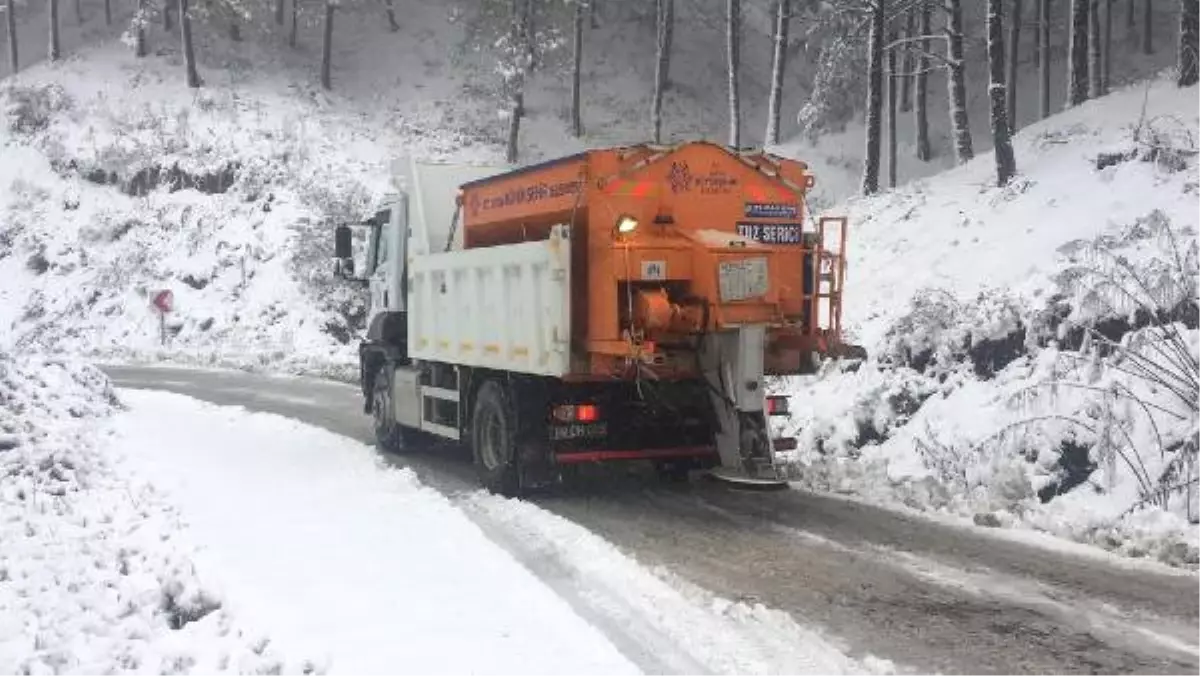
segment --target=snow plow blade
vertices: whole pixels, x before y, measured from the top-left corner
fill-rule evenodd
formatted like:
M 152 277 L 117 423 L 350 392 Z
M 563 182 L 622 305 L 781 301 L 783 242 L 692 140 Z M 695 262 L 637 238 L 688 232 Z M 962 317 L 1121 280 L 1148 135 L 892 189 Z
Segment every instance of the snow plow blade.
M 774 472 L 765 472 L 758 475 L 751 475 L 739 469 L 724 467 L 717 467 L 708 471 L 707 476 L 712 480 L 732 487 L 749 490 L 786 490 L 789 486 L 788 481 Z

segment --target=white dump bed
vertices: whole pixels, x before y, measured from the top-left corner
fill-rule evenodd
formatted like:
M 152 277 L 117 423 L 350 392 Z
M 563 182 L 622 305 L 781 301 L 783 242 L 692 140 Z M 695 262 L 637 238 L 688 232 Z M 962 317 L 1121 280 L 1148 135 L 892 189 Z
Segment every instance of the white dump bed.
M 408 334 L 410 356 L 415 359 L 558 377 L 570 372 L 570 255 L 569 228 L 556 226 L 548 240 L 449 252 L 416 254 L 409 256 Z

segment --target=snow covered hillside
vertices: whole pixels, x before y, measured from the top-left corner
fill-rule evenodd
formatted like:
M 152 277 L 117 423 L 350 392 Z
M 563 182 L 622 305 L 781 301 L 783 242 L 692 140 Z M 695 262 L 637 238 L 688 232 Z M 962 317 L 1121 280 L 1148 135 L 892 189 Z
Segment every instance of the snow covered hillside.
M 794 428 L 801 441 L 794 474 L 804 485 L 971 517 L 983 525 L 1024 525 L 1136 555 L 1192 566 L 1198 562 L 1197 421 L 1197 137 L 1200 132 L 1196 90 L 1161 80 L 1128 88 L 1026 128 L 1014 139 L 1020 174 L 1007 188 L 994 188 L 993 158 L 987 154 L 960 168 L 875 198 L 852 200 L 846 207 L 852 226 L 845 311 L 850 337 L 865 346 L 872 357 L 854 371 L 831 367 L 816 379 L 795 381 Z

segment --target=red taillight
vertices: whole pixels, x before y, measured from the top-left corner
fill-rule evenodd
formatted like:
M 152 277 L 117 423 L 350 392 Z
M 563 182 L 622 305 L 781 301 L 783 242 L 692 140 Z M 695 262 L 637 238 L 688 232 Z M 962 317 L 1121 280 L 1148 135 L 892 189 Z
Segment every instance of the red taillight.
M 780 416 L 789 414 L 789 398 L 786 396 L 777 395 L 767 396 L 766 403 L 767 414 L 770 416 Z
M 552 411 L 552 416 L 557 422 L 566 423 L 576 422 L 583 423 L 591 423 L 599 421 L 600 417 L 600 412 L 598 406 L 593 404 L 579 404 L 577 405 L 562 405 L 554 407 Z

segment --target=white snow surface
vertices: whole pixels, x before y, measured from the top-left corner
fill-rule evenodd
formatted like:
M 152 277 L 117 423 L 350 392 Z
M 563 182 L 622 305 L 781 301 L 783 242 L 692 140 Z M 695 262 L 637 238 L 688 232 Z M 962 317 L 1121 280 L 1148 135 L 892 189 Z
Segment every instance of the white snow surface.
M 453 499 L 422 485 L 410 469 L 387 466 L 374 448 L 281 416 L 212 405 L 179 395 L 135 390 L 118 391 L 130 409 L 114 417 L 107 446 L 139 476 L 148 477 L 176 507 L 197 547 L 193 561 L 221 590 L 225 608 L 245 620 L 270 629 L 273 646 L 288 655 L 306 655 L 330 673 L 639 673 L 639 668 L 540 579 L 497 542 L 512 541 L 540 562 L 558 561 L 578 592 L 661 665 L 710 673 L 854 673 L 891 671 L 891 663 L 868 657 L 861 663 L 779 611 L 718 599 L 664 573 L 648 571 L 597 536 L 532 505 L 473 491 Z
M 844 318 L 848 339 L 864 346 L 872 357 L 853 373 L 830 365 L 817 376 L 784 384 L 794 394 L 791 429 L 802 441 L 792 469 L 805 486 L 974 519 L 986 525 L 1030 527 L 1134 556 L 1194 567 L 1200 559 L 1200 507 L 1195 482 L 1196 406 L 1130 373 L 1129 362 L 1068 341 L 1067 328 L 1101 320 L 1128 322 L 1137 308 L 1108 283 L 1119 279 L 1143 301 L 1164 310 L 1196 298 L 1198 201 L 1196 145 L 1200 130 L 1196 87 L 1181 89 L 1164 78 L 1118 91 L 1023 129 L 1013 140 L 1020 173 L 1007 187 L 995 188 L 993 157 L 987 153 L 961 167 L 869 199 L 853 199 L 838 210 L 850 216 L 849 259 Z M 1036 493 L 1062 480 L 1061 459 L 1072 444 L 1097 468 L 1083 483 L 1043 503 Z M 1146 504 L 1147 490 L 1178 460 L 1181 474 L 1167 504 Z M 1184 150 L 1175 166 L 1131 157 L 1147 151 L 1151 137 Z M 1145 329 L 1127 346 L 1155 360 L 1165 329 Z M 1175 323 L 1186 352 L 1200 354 L 1198 332 Z M 1103 428 L 1122 438 L 1117 444 L 1093 433 Z M 1099 155 L 1125 156 L 1097 169 Z M 1125 265 L 1148 286 L 1144 290 L 1122 269 Z
M 174 506 L 154 486 L 131 476 L 98 433 L 105 417 L 121 408 L 106 377 L 96 369 L 73 360 L 21 357 L 0 353 L 0 673 L 239 673 L 300 672 L 315 667 L 295 653 L 292 661 L 283 659 L 267 636 L 242 623 L 229 612 L 207 576 L 193 565 L 194 548 Z

